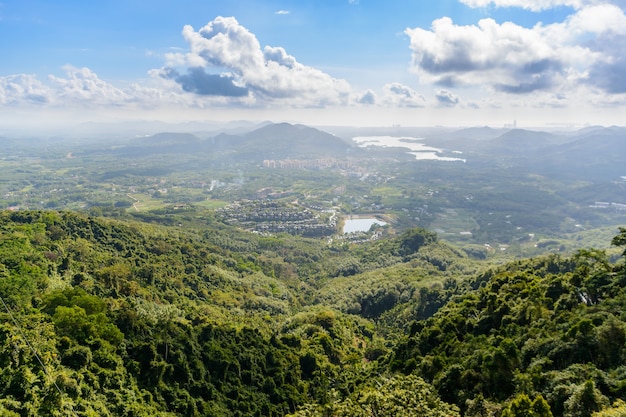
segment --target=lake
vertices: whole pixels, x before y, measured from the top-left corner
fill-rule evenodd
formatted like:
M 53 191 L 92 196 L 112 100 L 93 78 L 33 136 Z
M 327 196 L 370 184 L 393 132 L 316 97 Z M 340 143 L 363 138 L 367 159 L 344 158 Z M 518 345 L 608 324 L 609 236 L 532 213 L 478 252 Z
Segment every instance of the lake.
M 413 155 L 418 160 L 429 160 L 446 161 L 450 162 L 454 161 L 467 162 L 464 158 L 446 157 L 438 155 L 444 151 L 441 149 L 426 145 L 421 142 L 422 138 L 385 136 L 360 136 L 351 138 L 360 147 L 369 147 L 373 146 L 382 147 L 390 147 L 405 148 L 409 150 L 409 154 Z M 452 152 L 456 154 L 461 152 Z
M 356 219 L 346 219 L 344 223 L 343 230 L 344 234 L 355 232 L 365 232 L 369 231 L 372 225 L 377 224 L 383 226 L 388 223 L 381 221 L 374 218 L 358 218 Z

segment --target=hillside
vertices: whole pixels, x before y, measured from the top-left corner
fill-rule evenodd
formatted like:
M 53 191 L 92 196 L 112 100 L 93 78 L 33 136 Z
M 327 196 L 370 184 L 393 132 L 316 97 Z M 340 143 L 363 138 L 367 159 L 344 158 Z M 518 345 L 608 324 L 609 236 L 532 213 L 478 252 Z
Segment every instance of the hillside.
M 538 152 L 567 141 L 569 139 L 559 135 L 543 132 L 539 132 L 521 129 L 513 129 L 488 142 L 489 146 L 486 150 L 491 153 L 507 153 L 523 155 L 533 155 Z
M 144 221 L 102 219 L 66 212 L 4 212 L 0 218 L 2 231 L 0 295 L 8 307 L 1 312 L 0 350 L 1 410 L 4 415 L 239 415 L 277 416 L 293 412 L 311 399 L 327 402 L 330 387 L 346 393 L 375 368 L 362 361 L 380 346 L 373 322 L 320 305 L 308 306 L 315 282 L 326 275 L 324 257 L 331 267 L 333 255 L 318 242 L 289 237 L 271 238 L 245 234 L 206 219 L 152 215 L 142 217 Z M 410 247 L 397 255 L 408 255 L 419 247 Z M 153 222 L 181 224 L 186 227 L 157 225 Z M 35 346 L 38 358 L 28 344 Z
M 618 128 L 605 128 L 600 130 L 596 130 L 579 135 L 574 140 L 552 149 L 547 155 L 543 155 L 539 160 L 550 172 L 556 172 L 574 161 L 577 169 L 585 175 L 587 179 L 595 180 L 605 178 L 616 179 L 625 174 L 624 164 L 626 160 L 626 130 Z
M 413 324 L 406 339 L 399 343 L 390 359 L 391 368 L 407 373 L 416 372 L 434 385 L 444 400 L 466 408 L 466 413 L 477 408 L 498 408 L 497 404 L 524 394 L 531 397 L 540 396 L 546 400 L 554 416 L 590 415 L 626 395 L 623 370 L 626 336 L 623 309 L 626 298 L 624 269 L 611 266 L 603 252 L 590 250 L 580 252 L 572 258 L 563 259 L 556 256 L 509 265 L 478 275 L 470 284 L 475 290 L 456 298 L 430 318 Z M 482 405 L 475 403 L 480 398 Z
M 315 158 L 344 157 L 351 144 L 335 136 L 317 129 L 302 125 L 294 125 L 286 123 L 268 124 L 245 133 L 222 132 L 203 139 L 200 134 L 166 132 L 159 133 L 145 137 L 132 139 L 110 151 L 122 157 L 134 157 L 152 155 L 162 155 L 193 154 L 202 155 L 207 158 L 227 157 L 240 161 L 262 161 L 266 159 L 308 159 Z
M 439 241 L 436 235 L 423 229 L 411 229 L 394 238 L 349 246 L 329 246 L 323 241 L 285 235 L 263 236 L 242 232 L 192 210 L 110 218 L 93 217 L 70 212 L 34 211 L 2 212 L 0 216 L 0 295 L 3 301 L 0 325 L 0 414 L 10 416 L 285 416 L 423 415 L 446 416 L 521 415 L 526 400 L 546 416 L 590 415 L 626 395 L 623 361 L 626 356 L 625 279 L 623 262 L 612 264 L 601 250 L 582 251 L 572 258 L 550 257 L 521 261 L 492 268 Z M 626 229 L 613 242 L 626 245 Z
M 323 131 L 303 125 L 294 125 L 286 123 L 281 123 L 265 126 L 244 135 L 243 148 L 249 151 L 257 151 L 259 158 L 275 159 L 290 158 L 317 158 L 333 156 L 339 158 L 344 157 L 351 145 L 339 138 Z
M 624 173 L 623 167 L 626 162 L 626 130 L 618 127 L 594 127 L 566 133 L 556 133 L 519 129 L 504 131 L 486 128 L 463 129 L 437 137 L 433 136 L 432 144 L 440 143 L 453 149 L 459 149 L 468 155 L 468 161 L 478 165 L 493 165 L 496 161 L 501 168 L 522 170 L 546 176 L 552 179 L 601 182 L 618 180 Z

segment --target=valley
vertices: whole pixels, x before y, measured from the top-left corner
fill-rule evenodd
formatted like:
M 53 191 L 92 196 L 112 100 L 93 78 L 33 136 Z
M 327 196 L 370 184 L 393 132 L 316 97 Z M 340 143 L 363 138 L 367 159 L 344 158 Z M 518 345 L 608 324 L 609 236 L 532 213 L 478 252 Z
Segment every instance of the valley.
M 622 130 L 600 128 L 565 134 L 508 130 L 374 129 L 337 128 L 333 134 L 302 125 L 268 124 L 241 132 L 167 133 L 101 142 L 67 138 L 48 141 L 2 142 L 0 191 L 0 414 L 8 416 L 330 416 L 412 415 L 484 417 L 606 417 L 623 414 L 626 382 L 624 364 L 626 353 L 625 180 L 619 174 L 625 163 Z M 389 142 L 394 146 L 360 146 L 350 138 L 419 137 L 428 150 L 407 149 L 405 140 Z M 414 157 L 419 152 L 436 154 L 436 159 Z M 584 138 L 594 136 L 593 147 Z
M 593 244 L 604 246 L 626 218 L 626 182 L 623 178 L 623 131 L 616 128 L 590 128 L 577 132 L 553 133 L 515 129 L 476 128 L 455 130 L 440 128 L 327 128 L 333 134 L 304 125 L 268 124 L 238 134 L 223 132 L 169 133 L 96 142 L 66 138 L 20 144 L 18 140 L 7 141 L 1 157 L 0 205 L 7 209 L 68 209 L 105 214 L 114 210 L 137 211 L 190 207 L 207 212 L 248 201 L 269 201 L 286 206 L 297 200 L 302 213 L 314 209 L 316 217 L 333 208 L 339 216 L 378 213 L 392 219 L 386 228 L 398 231 L 417 226 L 436 230 L 441 238 L 456 244 L 506 248 L 507 256 L 528 256 L 561 248 L 566 252 L 581 248 L 581 236 L 599 235 Z M 341 233 L 337 223 L 320 228 L 318 236 Z

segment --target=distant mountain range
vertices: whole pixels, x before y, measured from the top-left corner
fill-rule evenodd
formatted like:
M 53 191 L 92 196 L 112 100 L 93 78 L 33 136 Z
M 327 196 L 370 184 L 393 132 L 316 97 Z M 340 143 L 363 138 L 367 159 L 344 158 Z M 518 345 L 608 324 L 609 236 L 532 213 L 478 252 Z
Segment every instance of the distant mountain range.
M 421 128 L 399 127 L 362 128 L 334 127 L 319 129 L 299 124 L 263 122 L 258 124 L 237 123 L 212 132 L 165 132 L 123 140 L 116 137 L 95 140 L 81 139 L 80 143 L 90 144 L 82 150 L 86 153 L 112 152 L 122 157 L 138 157 L 150 155 L 185 154 L 225 163 L 242 162 L 261 162 L 267 159 L 293 159 L 342 158 L 348 155 L 373 154 L 360 148 L 350 139 L 357 136 L 404 136 L 421 138 L 424 144 L 450 151 L 461 151 L 469 166 L 517 168 L 542 175 L 573 180 L 612 181 L 626 175 L 626 127 L 593 126 L 575 131 L 553 132 L 534 130 L 482 127 L 455 129 L 439 127 Z M 57 148 L 65 144 L 68 151 L 76 151 L 77 140 L 58 137 L 47 139 L 2 137 L 0 141 L 0 150 L 8 155 L 14 152 L 25 151 L 34 146 Z M 396 152 L 388 149 L 384 152 Z
M 332 156 L 343 157 L 349 149 L 354 148 L 352 144 L 334 135 L 308 126 L 281 123 L 267 125 L 243 134 L 222 133 L 203 139 L 194 134 L 188 133 L 160 133 L 133 141 L 122 147 L 118 147 L 115 152 L 129 156 L 140 154 L 171 153 L 200 153 L 229 155 L 238 159 L 250 161 L 269 159 L 301 159 L 320 158 Z
M 544 164 L 546 169 L 554 171 L 560 169 L 569 174 L 589 179 L 617 179 L 622 176 L 626 176 L 626 128 L 605 128 L 591 132 L 586 132 L 561 145 L 552 147 L 544 150 L 541 155 L 537 155 L 537 160 Z
M 575 132 L 563 133 L 555 133 L 518 129 L 502 131 L 486 128 L 457 131 L 434 140 L 433 144 L 442 144 L 451 149 L 462 151 L 470 162 L 494 163 L 498 161 L 508 166 L 522 168 L 545 175 L 562 178 L 589 180 L 616 180 L 620 177 L 626 175 L 626 127 L 590 127 Z

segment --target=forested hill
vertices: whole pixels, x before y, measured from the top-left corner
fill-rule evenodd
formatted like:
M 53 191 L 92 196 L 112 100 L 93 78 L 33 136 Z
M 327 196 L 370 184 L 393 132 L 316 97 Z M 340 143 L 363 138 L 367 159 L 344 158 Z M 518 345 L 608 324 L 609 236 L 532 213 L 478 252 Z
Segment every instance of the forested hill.
M 394 238 L 352 246 L 290 236 L 263 236 L 240 232 L 206 216 L 183 211 L 115 219 L 96 217 L 70 212 L 28 211 L 0 212 L 0 416 L 458 416 L 592 416 L 624 415 L 624 403 L 615 402 L 626 396 L 626 276 L 622 259 L 613 264 L 604 252 L 590 249 L 565 259 L 557 256 L 521 261 L 492 268 L 437 240 L 436 234 L 417 228 Z M 626 229 L 621 229 L 613 244 L 626 246 Z

